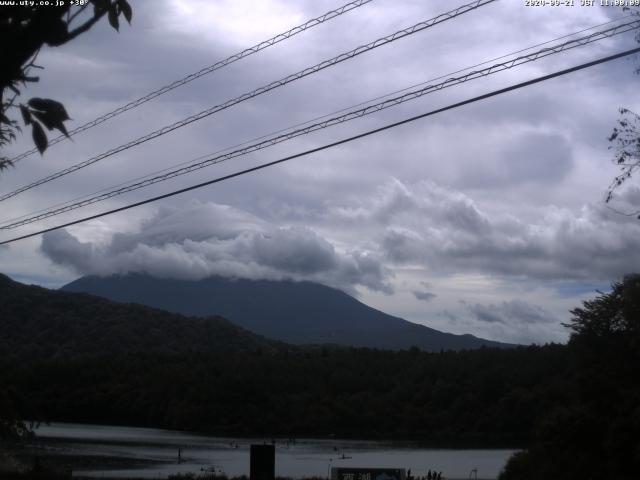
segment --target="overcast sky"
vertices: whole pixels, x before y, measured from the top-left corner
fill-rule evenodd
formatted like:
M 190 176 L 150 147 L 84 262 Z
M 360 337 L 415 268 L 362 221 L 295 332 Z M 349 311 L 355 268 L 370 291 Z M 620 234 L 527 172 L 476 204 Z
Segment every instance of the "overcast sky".
M 104 275 L 134 271 L 165 277 L 196 279 L 212 275 L 247 278 L 312 280 L 344 290 L 377 309 L 441 330 L 512 342 L 566 341 L 569 310 L 627 273 L 640 271 L 640 221 L 607 210 L 603 202 L 605 190 L 617 172 L 607 140 L 623 106 L 640 111 L 639 77 L 633 73 L 640 60 L 632 56 L 460 108 L 220 184 L 0 248 L 0 271 L 19 281 L 56 288 L 84 274 Z M 523 0 L 501 0 L 317 73 L 3 202 L 3 221 L 118 184 L 485 61 L 624 16 L 618 7 L 591 7 L 526 7 Z M 116 34 L 105 21 L 63 48 L 43 50 L 38 59 L 41 80 L 23 95 L 55 98 L 65 104 L 75 127 L 140 96 L 343 4 L 340 0 L 159 0 L 132 2 L 135 17 Z M 0 177 L 0 190 L 4 193 L 183 118 L 464 3 L 409 0 L 377 0 L 193 82 L 91 130 L 26 159 Z M 636 46 L 632 32 L 429 95 L 415 101 L 80 210 L 0 234 L 6 239 L 189 185 L 298 152 L 541 75 Z M 614 206 L 625 211 L 640 203 L 637 178 L 621 194 Z M 6 152 L 15 155 L 32 146 L 28 132 Z

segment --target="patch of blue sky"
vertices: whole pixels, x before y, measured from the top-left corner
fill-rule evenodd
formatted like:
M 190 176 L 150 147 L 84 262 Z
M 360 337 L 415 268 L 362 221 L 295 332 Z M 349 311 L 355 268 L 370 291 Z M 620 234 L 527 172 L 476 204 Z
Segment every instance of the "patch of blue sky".
M 610 291 L 611 287 L 610 282 L 561 282 L 553 284 L 553 288 L 557 291 L 559 295 L 566 298 L 573 297 L 595 296 L 598 290 L 604 292 Z

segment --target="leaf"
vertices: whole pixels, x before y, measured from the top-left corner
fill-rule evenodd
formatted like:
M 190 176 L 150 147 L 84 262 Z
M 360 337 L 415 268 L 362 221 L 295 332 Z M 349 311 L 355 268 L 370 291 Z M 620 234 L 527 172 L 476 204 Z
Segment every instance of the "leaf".
M 50 112 L 44 112 L 34 111 L 33 114 L 40 122 L 46 126 L 48 130 L 57 129 L 67 137 L 70 138 L 67 131 L 62 121 L 57 118 Z
M 111 26 L 117 31 L 119 30 L 119 26 L 118 13 L 116 4 L 114 4 L 109 7 L 108 14 L 108 19 Z
M 63 122 L 70 119 L 63 105 L 59 102 L 49 99 L 31 98 L 28 103 L 34 109 L 29 113 L 37 118 L 48 130 L 57 129 L 66 136 L 69 137 L 67 130 Z
M 35 98 L 31 98 L 28 102 L 28 105 L 33 108 L 39 110 L 48 110 L 52 100 L 48 99 L 38 98 L 40 97 L 33 97 Z
M 7 169 L 13 165 L 11 161 L 7 158 L 3 158 L 1 159 L 0 160 L 0 171 Z
M 33 111 L 32 113 L 36 118 L 38 120 L 49 130 L 51 130 L 57 126 L 59 122 L 48 112 L 38 111 Z
M 21 104 L 20 105 L 20 109 L 25 125 L 29 125 L 31 122 L 31 115 L 28 109 L 25 105 Z
M 47 137 L 41 125 L 37 122 L 33 122 L 32 134 L 34 142 L 41 156 L 46 149 L 48 145 Z
M 55 117 L 61 121 L 69 120 L 70 118 L 63 104 L 57 101 L 51 99 L 37 98 L 31 98 L 28 103 L 34 109 L 52 113 Z
M 5 123 L 3 124 L 11 125 L 12 123 L 10 119 L 5 115 L 2 113 L 0 113 L 0 123 Z
M 117 3 L 119 7 L 125 18 L 129 24 L 131 23 L 132 15 L 132 11 L 131 7 L 127 1 L 128 0 L 117 0 Z
M 59 124 L 55 126 L 55 128 L 65 135 L 68 138 L 70 138 L 65 126 L 64 125 L 61 121 Z

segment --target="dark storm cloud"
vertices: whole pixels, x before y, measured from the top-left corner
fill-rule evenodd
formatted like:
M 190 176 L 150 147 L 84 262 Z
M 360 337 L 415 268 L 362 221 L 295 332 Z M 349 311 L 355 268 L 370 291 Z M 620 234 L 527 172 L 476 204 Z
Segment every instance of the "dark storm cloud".
M 270 225 L 249 213 L 227 206 L 209 203 L 193 205 L 179 211 L 164 209 L 143 223 L 137 233 L 118 233 L 106 244 L 83 243 L 65 230 L 49 233 L 43 237 L 41 251 L 55 263 L 71 267 L 79 273 L 103 275 L 131 272 L 147 273 L 159 277 L 198 279 L 214 275 L 256 279 L 278 279 L 311 280 L 337 287 L 353 293 L 355 286 L 363 286 L 375 291 L 392 292 L 388 282 L 390 273 L 373 254 L 353 249 L 343 253 L 337 251 L 331 243 L 308 227 L 278 227 Z

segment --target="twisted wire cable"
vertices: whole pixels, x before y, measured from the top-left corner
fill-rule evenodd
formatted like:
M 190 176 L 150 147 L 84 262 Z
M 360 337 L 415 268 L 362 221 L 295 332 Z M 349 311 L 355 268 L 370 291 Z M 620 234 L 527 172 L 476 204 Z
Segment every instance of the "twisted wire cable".
M 374 0 L 356 0 L 328 12 L 318 17 L 309 20 L 304 23 L 235 54 L 162 87 L 82 125 L 68 132 L 69 137 L 94 127 L 129 110 L 133 109 L 157 97 L 244 58 L 292 37 L 300 33 L 337 17 L 343 14 L 369 3 Z M 37 148 L 32 148 L 10 159 L 13 164 L 37 152 Z M 60 135 L 48 141 L 50 146 L 65 139 L 65 135 Z
M 494 74 L 527 63 L 533 62 L 545 57 L 598 41 L 636 29 L 640 28 L 640 19 L 550 47 L 500 63 L 456 77 L 452 77 L 440 83 L 426 86 L 363 108 L 359 109 L 276 136 L 224 154 L 219 155 L 134 183 L 58 208 L 11 223 L 0 226 L 0 230 L 12 229 L 73 210 L 183 175 L 241 156 L 323 129 L 372 114 L 416 99 L 428 94 L 472 80 Z
M 193 163 L 211 156 L 232 150 L 286 131 L 306 125 L 361 106 L 408 91 L 415 88 L 483 65 L 546 45 L 607 25 L 613 24 L 635 15 L 629 14 L 608 21 L 567 34 L 515 51 L 463 68 L 447 74 L 436 77 L 358 103 L 281 129 L 276 130 L 225 148 L 158 170 L 149 173 L 84 195 L 21 215 L 0 221 L 0 224 L 5 224 L 78 201 L 116 188 L 166 172 L 172 169 Z
M 0 196 L 0 201 L 6 200 L 26 191 L 86 167 L 106 158 L 161 136 L 221 111 L 230 107 L 327 68 L 379 47 L 416 33 L 443 22 L 454 18 L 485 5 L 492 3 L 497 0 L 475 0 L 475 1 L 406 28 L 340 55 L 324 61 L 261 87 L 257 89 L 193 115 L 143 136 L 79 163 Z
M 370 136 L 384 131 L 447 111 L 490 98 L 568 74 L 621 58 L 640 52 L 640 47 L 638 47 L 562 70 L 503 88 L 411 117 L 333 142 L 295 154 L 203 182 L 130 204 L 89 216 L 6 240 L 0 242 L 0 246 L 84 222 L 127 210 L 177 195 L 264 169 L 295 159 L 302 157 Z

